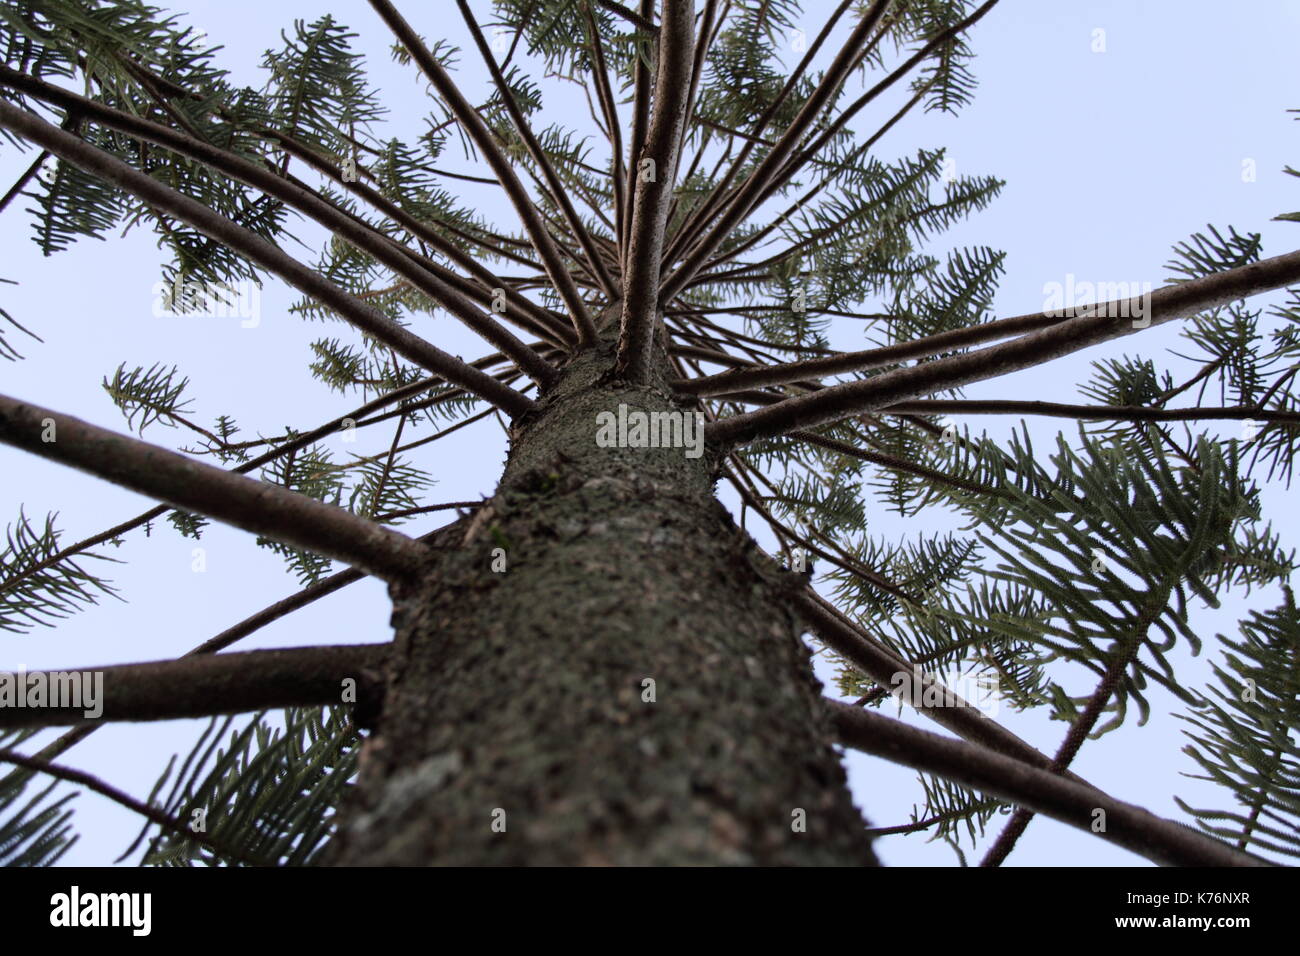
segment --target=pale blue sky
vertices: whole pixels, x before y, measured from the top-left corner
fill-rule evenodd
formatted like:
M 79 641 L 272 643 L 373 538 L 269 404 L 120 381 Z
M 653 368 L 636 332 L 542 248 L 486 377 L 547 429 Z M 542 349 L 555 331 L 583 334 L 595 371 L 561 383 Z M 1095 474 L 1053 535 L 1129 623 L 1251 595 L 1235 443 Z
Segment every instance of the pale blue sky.
M 876 155 L 890 159 L 945 145 L 961 174 L 993 174 L 1008 181 L 1000 199 L 934 246 L 989 245 L 1009 253 L 995 312 L 1012 316 L 1041 308 L 1044 283 L 1065 280 L 1164 282 L 1170 247 L 1207 224 L 1263 233 L 1265 256 L 1291 251 L 1300 240 L 1300 225 L 1270 222 L 1275 214 L 1300 208 L 1300 181 L 1280 173 L 1284 164 L 1300 165 L 1300 130 L 1285 110 L 1300 106 L 1293 63 L 1300 2 L 1251 2 L 1231 6 L 1199 0 L 1085 2 L 1005 0 L 972 31 L 979 88 L 962 116 L 912 116 L 881 142 Z M 138 230 L 105 243 L 88 240 L 51 259 L 40 258 L 21 199 L 2 218 L 0 276 L 22 284 L 0 287 L 0 303 L 46 342 L 18 341 L 26 361 L 0 364 L 0 390 L 117 430 L 126 426 L 99 383 L 120 364 L 177 364 L 188 377 L 200 422 L 229 413 L 250 433 L 314 425 L 358 405 L 310 380 L 310 341 L 342 328 L 307 324 L 283 310 L 296 297 L 277 283 L 264 290 L 261 325 L 244 330 L 237 320 L 157 318 L 150 311 L 160 258 L 152 236 Z M 70 667 L 173 657 L 297 588 L 282 562 L 240 532 L 213 527 L 204 536 L 207 572 L 191 571 L 193 543 L 161 524 L 149 540 L 137 531 L 112 555 L 127 561 L 110 572 L 126 603 L 109 599 L 50 630 L 0 638 L 0 669 Z M 387 57 L 388 35 L 362 0 L 192 0 L 175 8 L 225 48 L 222 61 L 244 82 L 261 85 L 254 67 L 282 29 L 328 12 L 355 30 L 399 132 L 419 130 L 424 84 Z M 1166 696 L 1157 692 L 1153 719 L 1086 745 L 1074 769 L 1116 796 L 1177 818 L 1172 793 L 1204 802 L 1206 792 L 1177 774 L 1196 769 L 1179 752 L 1182 731 Z M 82 474 L 0 448 L 0 523 L 57 510 L 68 543 L 145 510 L 150 501 Z M 172 752 L 189 750 L 198 722 L 103 728 L 64 759 L 143 797 Z M 255 634 L 241 649 L 387 639 L 387 600 L 379 583 L 365 580 Z M 439 481 L 430 500 L 466 500 L 490 493 L 505 446 L 499 427 L 490 420 L 436 443 L 421 460 Z M 1090 361 L 1139 349 L 1148 356 L 1176 342 L 1176 328 L 1164 328 L 969 392 L 972 397 L 1073 399 Z M 1041 818 L 1034 822 L 1007 865 L 1135 865 L 1145 861 L 1084 834 Z M 911 770 L 852 755 L 848 764 L 856 799 L 875 825 L 901 824 L 920 793 Z M 96 795 L 75 800 L 81 841 L 63 862 L 96 865 L 114 859 L 138 829 L 137 819 Z M 417 31 L 461 46 L 464 83 L 480 93 L 485 78 L 452 3 L 400 4 Z M 887 864 L 950 864 L 954 856 L 945 846 L 897 836 L 876 844 Z M 416 331 L 466 358 L 487 351 L 448 317 L 417 320 Z M 1202 637 L 1232 631 L 1247 607 L 1270 607 L 1276 595 L 1259 593 L 1196 617 Z M 1045 719 L 1012 717 L 1011 728 L 1050 753 L 1065 730 Z M 490 192 L 456 184 L 452 189 L 510 226 L 509 212 Z M 586 109 L 571 91 L 548 102 L 548 114 L 569 123 Z M 862 348 L 862 325 L 846 320 L 832 327 L 833 345 Z M 30 160 L 6 146 L 0 153 L 0 182 L 10 183 Z M 873 528 L 891 537 L 916 531 L 872 507 Z M 834 3 L 806 2 L 804 29 L 813 35 Z M 1290 502 L 1282 490 L 1269 493 L 1276 521 L 1289 533 Z M 853 128 L 868 133 L 893 111 L 887 103 L 864 113 Z M 389 436 L 376 431 L 357 446 L 337 445 L 336 455 L 386 445 Z M 144 437 L 175 445 L 183 436 L 155 425 Z M 1189 680 L 1199 682 L 1205 662 L 1188 660 Z M 1254 160 L 1257 181 L 1242 181 L 1244 160 Z M 1035 436 L 1050 437 L 1058 423 L 1035 424 Z M 1105 31 L 1105 52 L 1094 52 L 1098 29 Z M 435 524 L 409 524 L 410 534 Z

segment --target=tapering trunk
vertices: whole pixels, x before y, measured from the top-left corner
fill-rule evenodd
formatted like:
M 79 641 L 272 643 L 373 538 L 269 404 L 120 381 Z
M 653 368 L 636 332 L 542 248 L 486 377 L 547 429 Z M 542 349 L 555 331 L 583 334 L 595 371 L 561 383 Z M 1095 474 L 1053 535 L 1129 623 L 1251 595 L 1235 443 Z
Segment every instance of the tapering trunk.
M 396 653 L 382 716 L 364 752 L 360 779 L 327 860 L 338 865 L 511 864 L 862 864 L 875 862 L 817 700 L 821 694 L 785 590 L 801 583 L 771 563 L 733 523 L 712 492 L 716 462 L 687 448 L 600 447 L 598 413 L 683 411 L 664 386 L 667 359 L 656 349 L 656 379 L 650 387 L 622 389 L 604 378 L 615 359 L 611 329 L 599 348 L 574 361 L 531 419 L 519 422 L 501 485 L 455 546 L 439 552 L 421 585 L 395 597 Z

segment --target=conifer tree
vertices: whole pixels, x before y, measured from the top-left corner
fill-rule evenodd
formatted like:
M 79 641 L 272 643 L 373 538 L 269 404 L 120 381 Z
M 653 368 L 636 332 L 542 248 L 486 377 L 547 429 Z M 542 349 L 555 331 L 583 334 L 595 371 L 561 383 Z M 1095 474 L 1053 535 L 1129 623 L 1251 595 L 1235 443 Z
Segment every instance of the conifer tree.
M 114 592 L 103 546 L 166 519 L 163 532 L 201 540 L 212 521 L 233 525 L 282 556 L 302 588 L 175 659 L 103 668 L 103 714 L 60 703 L 15 707 L 16 675 L 0 691 L 0 861 L 50 865 L 76 838 L 70 797 L 79 788 L 119 801 L 142 817 L 133 852 L 145 864 L 876 864 L 872 839 L 895 833 L 948 840 L 961 855 L 992 829 L 985 865 L 999 865 L 1041 813 L 1164 864 L 1255 865 L 1300 857 L 1300 614 L 1286 580 L 1296 561 L 1260 510 L 1261 485 L 1290 482 L 1300 423 L 1300 251 L 1265 259 L 1258 235 L 1209 229 L 1174 245 L 1168 285 L 996 319 L 989 313 L 1005 257 L 986 246 L 929 256 L 926 244 L 997 197 L 999 178 L 947 175 L 942 149 L 887 160 L 888 133 L 909 115 L 961 111 L 975 91 L 968 34 L 998 0 L 843 0 L 786 56 L 797 0 L 459 0 L 438 11 L 371 0 L 355 22 L 294 22 L 265 56 L 262 87 L 238 86 L 184 19 L 137 0 L 14 0 L 0 8 L 0 130 L 32 163 L 0 202 L 9 229 L 23 215 L 46 256 L 130 224 L 157 232 L 165 308 L 181 314 L 230 310 L 265 281 L 292 286 L 302 318 L 332 323 L 312 345 L 314 377 L 358 402 L 351 414 L 288 428 L 198 416 L 183 369 L 123 361 L 102 383 L 125 420 L 115 432 L 10 396 L 0 397 L 0 441 L 155 498 L 158 506 L 78 542 L 14 502 L 0 566 L 0 625 L 11 637 L 56 624 Z M 1146 716 L 1153 685 L 1186 706 L 1188 769 L 1219 785 L 1222 800 L 1168 821 L 1101 790 L 1070 770 L 1082 744 Z M 75 745 L 105 722 L 212 718 L 190 755 L 165 765 L 153 794 L 141 798 L 75 769 Z M 393 629 L 362 645 L 241 652 L 241 638 L 370 574 L 389 586 Z M 1177 321 L 1191 356 L 1099 361 L 1079 403 L 964 399 L 963 388 Z M 511 447 L 498 484 L 476 502 L 436 501 L 427 445 L 491 418 L 506 422 Z M 913 821 L 871 829 L 849 797 L 837 744 L 916 769 L 920 776 Z M 384 31 L 396 59 L 428 86 L 424 134 L 403 141 L 354 46 L 357 31 Z M 1041 707 L 1062 725 L 1059 749 L 1044 754 L 935 676 L 963 667 L 983 675 L 1014 713 Z M 1192 609 L 1252 588 L 1284 595 L 1241 621 L 1240 634 L 1207 640 L 1188 624 Z M 971 432 L 962 419 L 985 414 L 1072 420 L 1051 449 Z M 871 511 L 956 517 L 961 529 L 888 542 L 867 528 Z M 467 359 L 438 346 L 428 318 L 445 313 L 483 339 L 483 355 Z M 499 223 L 457 197 L 461 179 L 498 187 L 516 219 Z M 16 362 L 40 318 L 0 313 L 0 356 Z M 547 112 L 547 87 L 568 80 L 585 93 L 589 118 Z M 834 322 L 868 322 L 871 348 L 834 350 L 827 334 Z M 1215 685 L 1193 686 L 1176 655 L 1203 647 L 1214 659 Z M 840 703 L 814 678 L 806 638 L 835 662 Z M 437 37 L 437 15 L 462 16 L 474 46 L 459 51 Z M 339 459 L 327 439 L 347 431 L 370 439 L 375 453 Z M 889 716 L 894 697 L 939 725 L 932 733 Z M 490 78 L 490 96 L 475 103 L 457 77 L 473 69 Z M 328 238 L 308 254 L 296 239 L 308 225 Z M 1238 440 L 1216 438 L 1223 421 L 1249 423 Z M 38 730 L 65 726 L 62 737 L 33 749 Z

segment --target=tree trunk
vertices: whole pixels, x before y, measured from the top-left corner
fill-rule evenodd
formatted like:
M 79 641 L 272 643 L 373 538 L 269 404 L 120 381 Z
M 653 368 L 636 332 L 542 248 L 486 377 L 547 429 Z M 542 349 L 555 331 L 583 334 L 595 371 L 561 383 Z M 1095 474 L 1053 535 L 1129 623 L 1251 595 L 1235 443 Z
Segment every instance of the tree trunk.
M 616 330 L 606 325 L 601 346 L 575 360 L 529 419 L 518 421 L 501 485 L 453 546 L 436 554 L 420 586 L 394 594 L 396 643 L 383 711 L 363 753 L 359 782 L 326 859 L 336 865 L 809 864 L 862 865 L 876 862 L 847 788 L 800 628 L 785 594 L 804 581 L 775 566 L 733 522 L 712 493 L 717 462 L 676 448 L 604 448 L 596 443 L 598 412 L 680 410 L 665 384 L 668 362 L 659 343 L 652 386 L 631 388 L 608 381 Z

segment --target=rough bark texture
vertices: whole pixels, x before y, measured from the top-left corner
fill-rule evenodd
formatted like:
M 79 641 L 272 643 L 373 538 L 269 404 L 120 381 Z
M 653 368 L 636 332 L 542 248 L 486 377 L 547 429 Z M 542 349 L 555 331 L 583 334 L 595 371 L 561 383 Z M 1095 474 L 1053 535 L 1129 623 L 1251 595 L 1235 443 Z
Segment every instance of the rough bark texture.
M 339 865 L 516 864 L 870 864 L 876 862 L 848 790 L 786 589 L 796 583 L 757 549 L 712 495 L 715 466 L 708 455 L 691 460 L 678 448 L 599 448 L 596 413 L 619 408 L 672 411 L 661 346 L 652 385 L 632 388 L 610 381 L 614 330 L 607 325 L 601 346 L 576 359 L 536 411 L 520 422 L 497 495 L 473 520 L 461 546 L 439 553 L 421 584 L 395 596 L 396 646 L 383 715 L 364 752 L 359 784 L 328 858 Z M 505 549 L 506 571 L 491 570 L 496 548 Z M 646 679 L 654 681 L 655 701 L 645 701 Z

